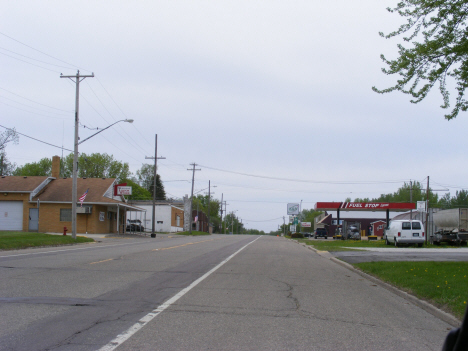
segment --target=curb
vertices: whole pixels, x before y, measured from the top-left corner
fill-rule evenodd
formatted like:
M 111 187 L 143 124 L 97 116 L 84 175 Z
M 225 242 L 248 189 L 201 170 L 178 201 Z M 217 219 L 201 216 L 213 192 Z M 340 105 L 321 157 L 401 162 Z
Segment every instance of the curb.
M 415 296 L 403 291 L 396 287 L 385 282 L 356 268 L 352 265 L 346 262 L 340 260 L 334 257 L 327 251 L 320 251 L 310 246 L 300 243 L 303 246 L 313 251 L 321 256 L 334 262 L 363 277 L 401 297 L 431 314 L 452 326 L 457 328 L 461 326 L 461 321 L 452 315 L 423 300 L 420 299 Z

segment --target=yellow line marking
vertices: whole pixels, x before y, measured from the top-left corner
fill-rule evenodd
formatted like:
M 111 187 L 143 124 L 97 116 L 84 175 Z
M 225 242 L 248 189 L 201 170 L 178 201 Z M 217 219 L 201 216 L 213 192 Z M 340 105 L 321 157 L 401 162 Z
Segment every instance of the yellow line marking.
M 107 259 L 105 260 L 100 261 L 89 263 L 90 264 L 94 264 L 110 261 L 114 259 Z
M 158 251 L 172 249 L 187 246 L 189 245 L 201 243 L 216 240 L 214 239 L 209 239 L 211 240 L 207 240 L 198 242 L 193 242 L 180 245 L 171 247 L 155 249 L 151 250 L 153 251 Z

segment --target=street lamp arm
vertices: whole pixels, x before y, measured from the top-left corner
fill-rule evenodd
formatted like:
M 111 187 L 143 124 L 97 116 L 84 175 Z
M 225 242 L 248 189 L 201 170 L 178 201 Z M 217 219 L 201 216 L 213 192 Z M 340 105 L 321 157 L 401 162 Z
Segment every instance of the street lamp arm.
M 116 124 L 120 122 L 124 122 L 133 123 L 133 119 L 126 119 L 124 120 L 120 120 L 112 124 L 105 128 L 104 128 L 90 136 L 83 140 L 78 143 L 78 145 L 88 140 L 98 134 L 111 127 Z

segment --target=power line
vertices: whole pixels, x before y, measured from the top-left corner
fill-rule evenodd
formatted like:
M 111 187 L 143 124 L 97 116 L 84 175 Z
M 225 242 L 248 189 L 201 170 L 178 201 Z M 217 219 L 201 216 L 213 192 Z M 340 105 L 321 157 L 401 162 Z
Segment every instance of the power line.
M 36 101 L 30 99 L 18 94 L 4 88 L 0 87 L 0 91 L 1 90 L 5 91 L 11 94 L 19 97 L 34 103 L 37 104 L 53 109 L 69 113 L 73 113 L 73 111 L 60 109 L 55 107 L 50 106 Z
M 285 178 L 267 176 L 250 174 L 246 173 L 226 170 L 221 169 L 212 167 L 210 167 L 203 165 L 199 165 L 202 167 L 213 170 L 229 173 L 252 177 L 267 179 L 276 180 L 296 182 L 306 183 L 323 184 L 336 184 L 349 185 L 370 184 L 401 183 L 406 180 L 400 180 L 378 181 L 328 181 L 308 180 Z
M 98 96 L 94 90 L 90 85 L 90 84 L 86 82 L 88 85 L 88 86 L 98 100 L 109 115 L 112 119 L 113 118 L 115 122 L 117 120 L 107 108 L 102 101 Z M 146 150 L 139 145 L 136 141 L 132 139 L 125 129 L 123 129 L 123 132 L 131 139 L 134 144 L 140 148 L 143 153 L 146 153 Z
M 79 68 L 86 71 L 91 72 L 90 70 L 80 68 L 77 65 L 71 64 L 58 58 L 48 54 L 31 46 L 20 41 L 12 37 L 7 35 L 4 33 L 0 32 L 0 35 L 2 35 L 16 42 L 42 54 L 49 57 L 66 64 L 74 68 Z
M 63 66 L 55 64 L 50 63 L 36 59 L 29 57 L 25 55 L 23 55 L 13 51 L 0 47 L 0 50 L 3 50 L 14 54 L 28 59 L 42 63 L 49 65 L 50 65 L 62 68 L 69 69 L 71 68 L 69 67 Z
M 2 127 L 9 130 L 13 130 L 18 134 L 34 140 L 48 145 L 51 146 L 61 149 L 73 152 L 72 150 L 67 149 L 60 146 L 57 146 L 43 141 L 18 132 L 16 130 L 6 127 L 2 125 L 0 125 L 0 127 Z
M 44 67 L 27 61 L 10 55 L 0 52 L 0 54 L 14 59 L 20 61 L 24 62 L 37 67 L 40 68 L 56 73 L 61 73 L 61 72 Z
M 124 116 L 128 119 L 128 117 L 125 113 L 116 102 L 107 90 L 99 79 L 98 77 L 97 80 L 101 86 L 107 94 L 109 97 L 114 103 Z M 150 143 L 140 131 L 134 124 L 132 124 L 133 126 L 140 134 L 147 143 L 150 144 Z
M 26 110 L 19 107 L 8 104 L 2 101 L 0 101 L 2 104 L 19 110 L 22 111 L 33 114 L 45 117 L 52 118 L 56 119 L 69 120 L 69 118 L 54 116 L 47 115 L 40 113 Z M 27 106 L 26 104 L 25 106 Z

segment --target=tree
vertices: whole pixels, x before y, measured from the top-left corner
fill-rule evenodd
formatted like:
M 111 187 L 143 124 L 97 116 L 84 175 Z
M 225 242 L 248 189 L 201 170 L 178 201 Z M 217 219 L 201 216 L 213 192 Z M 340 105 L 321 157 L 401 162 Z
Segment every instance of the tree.
M 468 110 L 468 103 L 464 96 L 468 83 L 468 30 L 467 26 L 468 6 L 468 0 L 401 0 L 396 7 L 386 9 L 392 13 L 396 12 L 408 21 L 390 34 L 379 33 L 382 37 L 389 38 L 404 35 L 403 40 L 407 42 L 411 42 L 411 46 L 407 48 L 398 43 L 399 57 L 394 60 L 388 60 L 381 54 L 382 61 L 389 67 L 381 70 L 388 75 L 398 74 L 400 78 L 394 86 L 381 90 L 373 87 L 374 92 L 387 93 L 396 90 L 412 96 L 411 103 L 418 103 L 424 99 L 435 84 L 439 84 L 439 89 L 443 99 L 442 109 L 450 108 L 449 92 L 446 84 L 447 78 L 453 79 L 456 84 L 455 89 L 457 93 L 453 110 L 444 116 L 448 120 L 457 117 L 458 112 Z M 414 39 L 419 38 L 419 42 Z
M 416 181 L 411 184 L 405 182 L 397 191 L 392 194 L 381 194 L 380 197 L 372 199 L 370 202 L 410 202 L 411 198 L 413 203 L 419 201 L 425 201 L 427 193 L 423 188 L 421 183 Z M 434 194 L 429 188 L 429 202 L 432 207 L 437 207 L 439 199 L 437 194 Z
M 154 166 L 147 164 L 143 164 L 140 170 L 136 171 L 137 178 L 142 187 L 146 189 L 153 195 L 154 181 Z M 164 187 L 159 174 L 157 174 L 156 179 L 156 200 L 166 200 L 166 195 Z
M 52 168 L 52 158 L 43 158 L 38 162 L 26 163 L 25 165 L 18 167 L 13 171 L 13 175 L 18 176 L 50 176 Z
M 78 177 L 97 178 L 116 178 L 119 183 L 123 180 L 131 178 L 131 174 L 128 163 L 123 163 L 114 159 L 112 155 L 96 153 L 88 155 L 84 153 L 81 153 L 78 158 Z M 71 177 L 73 169 L 73 153 L 70 153 L 64 158 L 63 162 L 62 177 Z
M 197 209 L 210 216 L 210 221 L 213 225 L 214 232 L 217 232 L 221 230 L 220 207 L 220 201 L 212 198 L 208 202 L 208 195 L 203 195 L 199 194 L 193 198 L 193 204 L 192 208 L 195 210 Z
M 11 175 L 15 169 L 16 165 L 8 160 L 5 149 L 8 143 L 18 144 L 19 137 L 15 129 L 8 129 L 0 134 L 0 176 L 7 175 Z
M 151 200 L 152 198 L 152 194 L 146 189 L 142 187 L 134 181 L 129 179 L 123 179 L 122 181 L 123 183 L 127 183 L 127 185 L 132 187 L 132 195 L 128 196 L 129 199 L 134 200 Z

